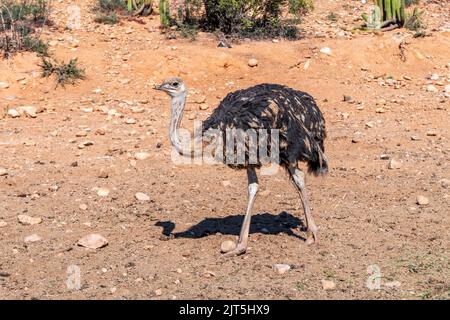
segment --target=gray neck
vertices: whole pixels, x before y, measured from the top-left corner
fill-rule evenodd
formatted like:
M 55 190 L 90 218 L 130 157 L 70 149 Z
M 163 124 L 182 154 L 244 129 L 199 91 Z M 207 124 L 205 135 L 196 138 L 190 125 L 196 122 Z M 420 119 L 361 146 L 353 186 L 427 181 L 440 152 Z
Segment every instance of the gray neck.
M 179 137 L 179 129 L 183 116 L 184 109 L 186 101 L 186 91 L 184 93 L 172 98 L 171 103 L 171 119 L 169 133 L 171 144 L 176 148 L 177 152 L 183 155 L 184 151 Z

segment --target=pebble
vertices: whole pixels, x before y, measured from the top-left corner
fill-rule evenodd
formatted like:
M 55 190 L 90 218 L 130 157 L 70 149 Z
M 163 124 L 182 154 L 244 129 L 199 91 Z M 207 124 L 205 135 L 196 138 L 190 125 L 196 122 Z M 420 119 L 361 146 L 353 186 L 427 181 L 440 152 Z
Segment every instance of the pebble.
M 428 130 L 426 134 L 428 136 L 437 136 L 437 132 L 434 130 Z
M 19 223 L 20 223 L 24 225 L 33 225 L 40 224 L 42 221 L 43 220 L 39 217 L 33 217 L 26 215 L 18 215 L 18 218 L 17 216 Z
M 8 225 L 5 221 L 1 220 L 0 221 L 0 228 L 5 227 Z
M 418 195 L 416 199 L 416 203 L 420 205 L 428 205 L 430 202 L 428 198 L 422 195 Z
M 83 237 L 78 241 L 78 245 L 86 248 L 95 249 L 101 248 L 107 245 L 108 243 L 107 239 L 102 236 L 103 235 L 97 234 L 90 234 Z
M 132 118 L 127 118 L 129 119 L 126 119 L 125 123 L 128 124 L 135 124 L 137 122 L 136 119 Z
M 98 128 L 95 132 L 96 135 L 104 135 L 106 134 L 106 130 L 103 128 Z
M 236 247 L 236 243 L 234 241 L 228 240 L 226 240 L 221 243 L 221 251 L 222 253 L 226 253 L 231 251 L 235 249 Z
M 140 201 L 149 201 L 150 199 L 150 197 L 146 194 L 141 192 L 137 192 L 135 195 L 135 198 Z
M 195 120 L 196 118 L 196 114 L 192 113 L 188 115 L 188 120 Z
M 228 180 L 224 180 L 223 182 L 222 180 L 222 184 L 224 187 L 228 187 L 231 186 L 231 182 Z
M 440 185 L 444 188 L 449 188 L 450 186 L 450 180 L 445 178 L 444 178 L 440 180 L 439 181 Z
M 156 289 L 154 292 L 155 295 L 157 296 L 161 296 L 162 294 L 162 289 Z
M 85 131 L 82 131 L 78 132 L 74 135 L 77 137 L 85 137 L 87 136 L 87 132 Z
M 27 117 L 34 118 L 38 117 L 37 116 L 38 109 L 36 107 L 32 106 L 21 106 L 23 107 L 19 107 L 19 110 L 24 113 Z
M 8 170 L 6 168 L 0 167 L 0 176 L 4 176 L 8 175 Z
M 344 95 L 343 98 L 344 103 L 345 102 L 349 102 L 353 100 L 351 96 L 347 95 Z
M 5 89 L 9 88 L 10 84 L 9 86 L 9 83 L 4 82 L 0 82 L 0 89 Z
M 150 153 L 144 152 L 138 152 L 140 153 L 136 153 L 134 156 L 136 160 L 145 160 L 150 157 Z
M 391 281 L 393 282 L 388 282 L 384 284 L 385 287 L 390 288 L 397 288 L 401 287 L 401 283 L 398 281 Z
M 332 54 L 332 50 L 328 47 L 324 47 L 320 49 L 320 52 L 327 55 L 331 55 Z
M 337 287 L 336 286 L 335 282 L 334 282 L 330 280 L 323 280 L 321 281 L 322 285 L 322 288 L 325 290 L 333 290 Z
M 42 240 L 42 238 L 36 234 L 31 234 L 33 235 L 30 235 L 26 237 L 25 236 L 24 242 L 27 243 L 31 243 L 38 242 Z
M 105 179 L 109 177 L 109 173 L 104 169 L 103 168 L 101 169 L 100 170 L 98 174 L 98 178 L 103 178 Z
M 9 109 L 8 112 L 7 112 L 10 117 L 15 118 L 20 117 L 20 113 L 15 109 Z
M 84 211 L 87 210 L 88 206 L 85 204 L 81 204 L 79 207 L 79 209 Z
M 388 165 L 388 169 L 397 169 L 401 168 L 402 164 L 401 162 L 394 159 L 391 159 Z
M 438 92 L 438 89 L 433 85 L 429 85 L 426 87 L 426 91 L 436 93 Z
M 97 192 L 97 195 L 101 197 L 107 197 L 109 195 L 110 191 L 109 189 L 105 188 L 99 188 Z
M 195 100 L 195 103 L 200 104 L 201 104 L 205 103 L 206 99 L 206 96 L 202 95 L 203 96 L 197 96 Z
M 279 274 L 284 274 L 288 272 L 291 268 L 290 265 L 284 264 L 276 264 L 272 267 L 275 272 Z
M 257 60 L 253 58 L 251 59 L 249 59 L 248 62 L 248 66 L 253 67 L 259 66 L 258 65 L 258 60 Z

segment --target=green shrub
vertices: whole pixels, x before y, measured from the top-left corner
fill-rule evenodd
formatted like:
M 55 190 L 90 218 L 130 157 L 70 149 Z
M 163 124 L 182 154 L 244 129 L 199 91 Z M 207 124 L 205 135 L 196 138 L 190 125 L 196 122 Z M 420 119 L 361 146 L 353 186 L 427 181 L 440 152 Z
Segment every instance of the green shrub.
M 114 12 L 110 13 L 97 13 L 96 17 L 95 17 L 94 21 L 98 23 L 108 24 L 110 25 L 117 24 L 119 21 L 119 19 L 116 13 Z
M 301 15 L 313 9 L 313 4 L 312 0 L 186 0 L 182 5 L 178 7 L 178 16 L 177 23 L 181 25 L 195 21 L 199 28 L 206 31 L 219 31 L 225 34 L 242 36 L 255 38 L 278 37 L 285 37 L 291 39 L 299 38 L 299 33 L 295 25 Z M 294 14 L 297 19 L 294 19 L 282 21 L 281 16 L 283 8 L 288 8 L 289 13 Z
M 46 0 L 4 0 L 0 2 L 0 49 L 5 57 L 9 57 L 16 52 L 21 51 L 34 51 L 41 55 L 48 55 L 47 46 L 40 38 L 40 34 L 36 31 L 40 28 L 49 23 L 48 19 L 50 11 L 50 1 Z
M 55 74 L 57 85 L 60 85 L 64 87 L 66 83 L 75 84 L 76 80 L 81 80 L 85 78 L 85 71 L 79 68 L 77 63 L 77 59 L 70 59 L 69 63 L 59 62 L 53 62 L 49 59 L 43 59 L 41 64 L 42 72 L 42 77 L 49 77 Z

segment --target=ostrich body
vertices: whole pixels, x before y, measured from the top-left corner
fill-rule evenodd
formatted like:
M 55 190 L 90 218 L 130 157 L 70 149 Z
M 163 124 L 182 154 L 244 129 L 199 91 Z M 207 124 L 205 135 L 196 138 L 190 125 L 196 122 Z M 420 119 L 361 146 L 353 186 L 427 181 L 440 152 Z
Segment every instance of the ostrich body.
M 305 174 L 298 166 L 298 161 L 307 162 L 309 172 L 315 175 L 326 174 L 328 170 L 328 164 L 324 153 L 325 121 L 321 112 L 314 100 L 309 94 L 284 86 L 276 84 L 260 84 L 253 87 L 229 93 L 207 119 L 203 123 L 202 130 L 204 134 L 213 129 L 227 135 L 230 129 L 241 129 L 245 131 L 249 129 L 263 129 L 269 132 L 276 128 L 279 133 L 279 157 L 278 164 L 287 170 L 291 180 L 298 191 L 302 202 L 306 219 L 307 235 L 306 243 L 311 244 L 317 240 L 317 228 L 310 210 L 305 183 Z M 181 78 L 168 78 L 160 85 L 154 88 L 167 92 L 171 98 L 170 141 L 178 152 L 185 155 L 190 152 L 184 152 L 178 133 L 186 101 L 187 90 Z M 255 168 L 262 166 L 259 160 L 255 163 L 248 163 L 248 149 L 244 164 L 226 164 L 235 169 L 246 169 L 248 178 L 248 204 L 240 234 L 236 247 L 233 251 L 226 253 L 226 257 L 244 253 L 247 247 L 252 209 L 258 189 L 258 180 Z

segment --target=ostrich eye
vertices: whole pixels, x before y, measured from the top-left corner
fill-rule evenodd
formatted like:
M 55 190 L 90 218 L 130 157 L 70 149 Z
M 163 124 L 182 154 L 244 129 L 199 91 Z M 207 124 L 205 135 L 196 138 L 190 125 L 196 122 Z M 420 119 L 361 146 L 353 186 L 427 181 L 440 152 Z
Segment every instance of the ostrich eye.
M 173 84 L 172 82 L 172 86 L 177 87 L 178 87 L 179 83 L 178 82 L 174 82 Z

